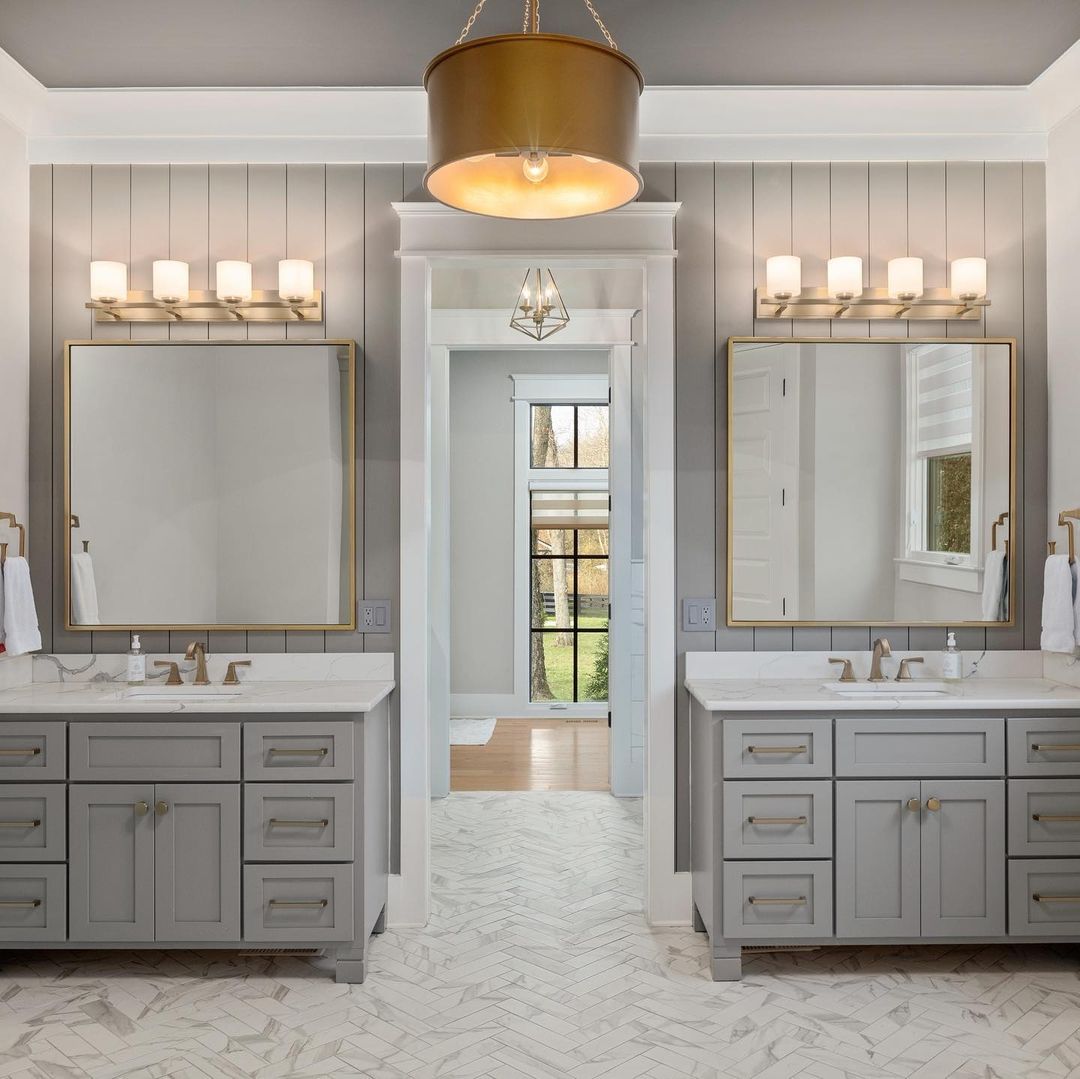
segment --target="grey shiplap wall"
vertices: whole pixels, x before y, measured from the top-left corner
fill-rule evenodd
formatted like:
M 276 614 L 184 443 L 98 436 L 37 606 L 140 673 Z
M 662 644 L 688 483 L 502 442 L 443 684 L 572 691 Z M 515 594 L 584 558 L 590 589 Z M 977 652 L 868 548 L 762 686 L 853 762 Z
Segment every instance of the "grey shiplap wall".
M 960 645 L 969 650 L 1039 647 L 1041 579 L 1047 499 L 1045 237 L 1044 167 L 1037 163 L 1001 162 L 770 163 L 660 164 L 648 167 L 646 198 L 681 200 L 677 234 L 677 595 L 725 597 L 726 587 L 726 344 L 730 335 L 809 336 L 1015 336 L 1019 351 L 1019 449 L 1017 535 L 1019 578 L 1015 628 L 958 630 Z M 884 285 L 887 260 L 903 253 L 922 256 L 929 286 L 944 286 L 950 258 L 986 254 L 992 303 L 980 323 L 759 320 L 753 318 L 753 289 L 764 277 L 764 259 L 789 251 L 802 257 L 805 284 L 825 285 L 825 261 L 831 254 L 861 254 L 870 285 Z M 879 630 L 842 628 L 750 629 L 721 627 L 716 634 L 677 634 L 680 679 L 687 650 L 866 650 Z M 944 647 L 946 629 L 888 628 L 894 647 L 932 650 Z M 677 721 L 677 773 L 688 777 L 688 699 L 680 693 Z M 684 868 L 689 854 L 687 783 L 679 782 L 677 861 Z

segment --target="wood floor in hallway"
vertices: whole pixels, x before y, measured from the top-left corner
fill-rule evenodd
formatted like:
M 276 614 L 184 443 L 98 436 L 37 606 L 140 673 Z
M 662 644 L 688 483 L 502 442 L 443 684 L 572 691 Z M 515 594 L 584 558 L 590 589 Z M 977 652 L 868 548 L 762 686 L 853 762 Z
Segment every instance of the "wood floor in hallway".
M 605 719 L 524 719 L 499 719 L 491 739 L 485 746 L 451 746 L 451 791 L 605 791 L 609 789 L 609 729 Z

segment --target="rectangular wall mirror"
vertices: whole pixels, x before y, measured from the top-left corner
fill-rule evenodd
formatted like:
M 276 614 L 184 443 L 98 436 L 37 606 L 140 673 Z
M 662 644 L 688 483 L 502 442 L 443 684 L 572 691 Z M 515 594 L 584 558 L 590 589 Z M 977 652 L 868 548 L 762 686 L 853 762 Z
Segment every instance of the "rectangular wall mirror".
M 68 629 L 350 629 L 355 628 L 355 460 L 356 358 L 354 342 L 94 342 L 68 342 L 65 352 L 65 478 Z
M 728 625 L 1011 625 L 1016 572 L 1008 556 L 1015 518 L 1015 341 L 987 339 L 729 339 L 728 454 Z

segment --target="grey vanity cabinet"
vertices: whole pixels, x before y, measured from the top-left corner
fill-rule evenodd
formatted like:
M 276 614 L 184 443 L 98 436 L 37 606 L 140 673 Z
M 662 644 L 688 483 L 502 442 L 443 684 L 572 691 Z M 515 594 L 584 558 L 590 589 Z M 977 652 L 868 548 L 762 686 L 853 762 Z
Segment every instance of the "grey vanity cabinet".
M 238 784 L 72 784 L 69 790 L 70 858 L 69 864 L 70 934 L 74 940 L 108 943 L 135 941 L 151 942 L 224 941 L 240 939 L 240 801 Z
M 836 936 L 845 938 L 994 936 L 1005 933 L 1005 887 L 1004 883 L 1005 785 L 1003 780 L 900 780 L 875 782 L 837 781 Z

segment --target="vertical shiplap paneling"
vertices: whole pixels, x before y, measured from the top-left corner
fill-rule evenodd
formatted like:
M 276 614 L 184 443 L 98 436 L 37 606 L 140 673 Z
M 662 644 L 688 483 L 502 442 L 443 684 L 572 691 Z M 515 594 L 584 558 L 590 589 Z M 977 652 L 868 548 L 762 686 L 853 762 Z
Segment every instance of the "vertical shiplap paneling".
M 358 597 L 364 594 L 364 547 L 365 487 L 363 466 L 365 395 L 364 313 L 365 309 L 364 270 L 365 255 L 364 214 L 365 190 L 363 164 L 326 165 L 326 229 L 324 318 L 326 338 L 351 339 L 357 343 L 357 391 L 355 434 L 357 452 L 356 529 L 356 588 Z M 326 648 L 331 651 L 363 651 L 364 635 L 353 631 L 329 631 L 326 635 Z
M 88 293 L 91 246 L 91 167 L 86 165 L 53 166 L 53 264 L 52 425 L 55 437 L 52 467 L 53 481 L 52 516 L 53 526 L 52 633 L 54 650 L 66 653 L 88 653 L 92 647 L 91 633 L 67 631 L 64 627 L 66 601 L 63 533 L 64 513 L 63 425 L 64 421 L 64 341 L 72 339 L 90 339 L 91 313 L 85 307 Z
M 431 202 L 435 201 L 423 186 L 423 179 L 427 166 L 423 163 L 405 163 L 403 167 L 403 200 L 409 202 Z
M 649 202 L 668 202 L 675 201 L 675 162 L 651 162 L 641 164 L 640 168 L 643 184 L 643 189 L 638 201 Z
M 131 168 L 127 165 L 93 165 L 91 171 L 91 259 L 121 261 L 129 266 L 129 288 L 133 287 L 130 281 Z M 130 646 L 130 635 L 126 632 L 95 631 L 92 635 L 91 651 L 105 653 L 126 652 Z M 92 339 L 131 340 L 131 323 L 100 323 L 91 321 Z M 72 550 L 78 550 L 82 539 L 90 540 L 93 554 L 94 520 L 80 518 L 83 528 L 72 533 Z M 79 507 L 72 506 L 73 512 L 80 513 Z
M 864 288 L 869 284 L 868 277 L 870 261 L 869 244 L 869 165 L 864 162 L 839 162 L 830 164 L 830 251 L 832 256 L 856 255 L 862 258 Z M 831 320 L 831 336 L 865 338 L 869 336 L 869 320 L 843 318 Z
M 53 546 L 53 465 L 54 443 L 53 416 L 53 194 L 53 166 L 35 165 L 30 167 L 29 190 L 30 241 L 29 246 L 30 299 L 29 345 L 30 351 L 29 392 L 29 512 L 27 524 L 28 555 L 44 652 L 54 651 L 52 587 Z
M 1017 340 L 1017 434 L 1019 459 L 1022 463 L 1016 475 L 1016 520 L 1012 521 L 1013 547 L 1011 554 L 1016 560 L 1016 579 L 1020 595 L 1011 597 L 1016 626 L 988 631 L 988 644 L 995 648 L 1024 648 L 1026 638 L 1033 628 L 1026 625 L 1030 587 L 1037 605 L 1041 604 L 1041 566 L 1046 536 L 1040 536 L 1033 551 L 1026 539 L 1027 500 L 1025 440 L 1028 432 L 1023 421 L 1026 397 L 1025 372 L 1026 352 L 1024 334 L 1024 283 L 1025 279 L 1023 173 L 1021 164 L 1012 162 L 991 162 L 985 166 L 985 251 L 988 262 L 988 289 L 992 305 L 985 310 L 984 320 L 987 336 L 1012 337 Z M 1036 514 L 1038 532 L 1043 531 L 1045 516 L 1045 501 Z M 1034 445 L 1042 444 L 1045 452 L 1046 437 L 1044 429 L 1032 435 Z M 1035 647 L 1041 627 L 1041 611 L 1034 612 Z M 1037 578 L 1029 585 L 1034 565 Z
M 830 249 L 830 166 L 824 162 L 797 162 L 792 165 L 791 229 L 792 239 L 792 253 L 800 257 L 803 288 L 826 287 L 826 258 Z M 793 627 L 793 647 L 797 650 L 829 650 L 832 644 L 832 633 L 829 627 Z M 828 324 L 815 320 L 792 320 L 792 335 L 798 337 L 819 337 L 828 335 Z M 787 530 L 794 536 L 799 533 L 796 527 Z
M 679 253 L 675 264 L 676 322 L 675 406 L 679 419 L 676 442 L 676 535 L 703 538 L 707 542 L 688 542 L 678 546 L 676 561 L 676 594 L 681 597 L 715 595 L 716 586 L 714 545 L 711 541 L 715 519 L 715 391 L 716 349 L 714 315 L 714 166 L 710 163 L 676 164 L 675 178 L 676 198 L 682 205 L 676 220 L 676 247 Z M 681 693 L 677 698 L 676 733 L 676 772 L 681 775 L 689 774 L 689 700 Z M 685 677 L 683 656 L 686 651 L 711 647 L 713 638 L 699 633 L 684 633 L 679 624 L 676 635 L 679 680 Z M 689 830 L 688 807 L 680 803 L 676 811 L 677 864 L 689 860 Z
M 216 262 L 225 259 L 248 260 L 248 213 L 247 206 L 248 166 L 244 164 L 210 164 L 208 175 L 208 277 L 213 282 Z M 248 643 L 246 630 L 232 631 L 210 631 L 208 648 L 211 653 L 241 653 L 247 651 Z M 215 323 L 211 330 L 214 340 L 244 340 L 247 336 L 247 324 L 241 322 Z
M 766 261 L 769 256 L 790 253 L 792 243 L 792 167 L 790 163 L 755 163 L 753 167 L 754 185 L 753 214 L 754 284 L 764 286 Z M 791 650 L 793 643 L 792 628 L 769 628 L 754 629 L 754 647 L 758 650 Z M 764 336 L 790 336 L 792 331 L 792 319 L 754 320 L 754 334 Z
M 717 592 L 719 625 L 715 638 L 715 649 L 722 651 L 752 650 L 754 645 L 753 628 L 726 626 L 728 572 L 728 347 L 729 337 L 753 335 L 754 329 L 753 290 L 755 286 L 754 221 L 754 166 L 749 163 L 717 163 L 714 170 L 714 219 L 713 234 L 715 249 L 714 337 L 717 345 L 717 371 L 715 404 L 716 506 L 715 536 Z M 689 541 L 679 537 L 679 544 Z
M 984 203 L 984 166 L 982 162 L 949 162 L 946 166 L 946 264 L 959 257 L 984 255 L 985 210 Z M 978 627 L 956 627 L 957 642 L 962 649 L 978 653 L 986 649 L 986 629 Z M 946 335 L 950 337 L 983 337 L 983 320 L 977 322 L 951 321 L 947 323 Z M 995 514 L 1006 507 L 983 508 Z
M 1025 609 L 1025 648 L 1040 648 L 1041 626 L 1041 592 L 1045 512 L 1048 502 L 1048 405 L 1046 271 L 1046 210 L 1045 165 L 1039 162 L 1025 162 L 1022 167 L 1023 215 L 1023 281 L 1024 325 L 1023 374 L 1024 388 L 1023 421 L 1024 519 L 1023 528 L 1025 559 L 1022 597 Z M 1050 507 L 1055 514 L 1066 507 Z
M 152 264 L 154 260 L 168 257 L 170 249 L 170 168 L 164 164 L 137 164 L 131 166 L 131 210 L 130 233 L 131 261 L 129 272 L 130 287 L 134 290 L 152 290 Z M 143 341 L 168 339 L 169 327 L 166 323 L 148 322 L 136 325 L 134 336 Z M 170 651 L 170 640 L 168 631 L 141 634 L 141 644 L 145 651 L 164 653 Z
M 400 270 L 395 254 L 399 240 L 398 220 L 391 204 L 403 198 L 404 171 L 401 165 L 371 165 L 365 167 L 365 452 L 364 456 L 366 501 L 371 511 L 365 514 L 365 597 L 391 600 L 393 632 L 364 641 L 367 652 L 397 651 L 399 639 L 400 463 Z M 391 871 L 395 873 L 400 862 L 400 741 L 399 696 L 391 697 Z
M 171 165 L 170 170 L 170 258 L 185 261 L 189 264 L 189 284 L 192 289 L 210 288 L 208 227 L 209 223 L 209 170 L 207 165 Z M 170 340 L 203 341 L 210 339 L 208 323 L 171 322 L 168 326 Z M 204 646 L 209 642 L 206 631 L 170 631 L 170 652 L 182 652 L 191 641 L 200 641 Z
M 253 267 L 253 288 L 273 290 L 277 288 L 277 262 L 282 257 L 287 245 L 287 190 L 286 166 L 282 164 L 250 164 L 248 172 L 248 255 Z M 285 632 L 276 630 L 253 630 L 248 632 L 248 645 L 251 650 L 259 652 L 285 652 Z M 281 340 L 287 335 L 285 325 L 280 323 L 253 323 L 248 326 L 248 340 Z
M 282 257 L 307 259 L 313 262 L 315 288 L 321 290 L 325 287 L 325 228 L 326 224 L 325 187 L 325 166 L 321 164 L 289 164 L 286 173 L 286 245 Z M 325 650 L 325 633 L 321 631 L 290 631 L 286 631 L 286 650 L 292 652 L 320 652 Z M 291 322 L 286 325 L 286 334 L 289 339 L 320 339 L 326 335 L 322 323 Z

